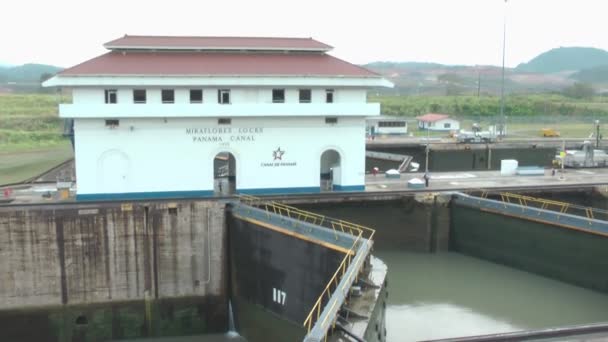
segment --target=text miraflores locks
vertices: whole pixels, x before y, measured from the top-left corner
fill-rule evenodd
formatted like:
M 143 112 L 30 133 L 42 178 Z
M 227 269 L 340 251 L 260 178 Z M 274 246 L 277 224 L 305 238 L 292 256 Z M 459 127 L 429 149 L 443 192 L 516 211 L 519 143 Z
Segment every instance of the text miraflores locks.
M 186 128 L 186 134 L 192 137 L 192 142 L 254 142 L 257 134 L 258 135 L 263 133 L 263 128 L 259 127 L 211 127 L 209 128 Z

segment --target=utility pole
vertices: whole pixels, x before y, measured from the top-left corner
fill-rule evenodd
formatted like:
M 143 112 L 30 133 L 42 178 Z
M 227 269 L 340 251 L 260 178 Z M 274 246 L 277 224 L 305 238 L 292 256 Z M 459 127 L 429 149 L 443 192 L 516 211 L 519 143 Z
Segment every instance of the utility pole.
M 478 99 L 480 96 L 481 80 L 481 75 L 480 77 L 481 73 L 479 69 L 478 70 L 478 80 L 477 84 L 478 83 L 477 95 Z
M 429 156 L 429 146 L 430 130 L 427 122 L 427 134 L 426 145 L 426 149 L 425 154 L 426 152 L 425 163 L 425 180 L 428 176 L 428 172 Z
M 600 149 L 599 148 L 600 144 L 600 129 L 599 120 L 595 120 L 596 128 L 596 148 Z
M 506 121 L 504 115 L 504 94 L 505 72 L 505 60 L 506 38 L 506 10 L 507 0 L 504 1 L 505 4 L 503 20 L 503 39 L 502 62 L 502 74 L 501 91 L 500 114 L 501 119 L 500 132 L 501 137 L 505 135 L 506 125 Z

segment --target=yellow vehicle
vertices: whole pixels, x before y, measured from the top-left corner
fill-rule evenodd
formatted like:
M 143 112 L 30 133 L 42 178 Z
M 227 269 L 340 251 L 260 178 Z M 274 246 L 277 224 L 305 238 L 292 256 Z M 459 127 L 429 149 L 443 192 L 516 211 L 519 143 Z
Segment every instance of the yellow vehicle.
M 560 137 L 560 132 L 552 128 L 543 128 L 541 131 L 541 135 L 544 137 Z

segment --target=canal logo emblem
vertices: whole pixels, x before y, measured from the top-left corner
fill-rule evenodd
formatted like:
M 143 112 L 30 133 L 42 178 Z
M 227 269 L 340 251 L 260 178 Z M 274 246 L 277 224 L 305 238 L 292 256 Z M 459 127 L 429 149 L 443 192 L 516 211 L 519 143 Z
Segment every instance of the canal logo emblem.
M 269 162 L 261 162 L 261 167 L 293 167 L 298 165 L 295 161 L 284 161 L 283 157 L 285 156 L 286 151 L 281 149 L 280 147 L 277 147 L 277 149 L 272 151 L 272 155 L 273 159 L 272 162 L 268 161 Z
M 282 156 L 284 155 L 285 151 L 280 149 L 280 147 L 278 147 L 277 150 L 273 151 L 273 159 L 274 161 L 278 160 L 282 160 Z

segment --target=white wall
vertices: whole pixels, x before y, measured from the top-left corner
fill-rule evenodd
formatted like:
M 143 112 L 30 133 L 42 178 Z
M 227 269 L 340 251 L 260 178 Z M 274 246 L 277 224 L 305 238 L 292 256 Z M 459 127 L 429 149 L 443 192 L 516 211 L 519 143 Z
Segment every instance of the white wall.
M 366 122 L 368 132 L 366 133 L 372 134 L 372 126 L 375 134 L 380 134 L 378 135 L 387 134 L 407 134 L 408 125 L 406 121 L 404 126 L 390 126 L 388 127 L 380 126 L 380 122 L 394 122 L 394 120 L 386 120 L 382 121 L 376 120 L 370 120 Z
M 213 191 L 213 159 L 216 154 L 223 151 L 231 152 L 236 157 L 236 190 L 268 188 L 319 188 L 320 161 L 322 153 L 329 148 L 340 152 L 341 164 L 340 186 L 364 186 L 365 146 L 365 129 L 364 118 L 352 117 L 340 117 L 336 125 L 325 124 L 325 117 L 297 118 L 278 117 L 274 118 L 232 118 L 232 125 L 217 125 L 217 118 L 172 118 L 165 120 L 161 118 L 121 119 L 119 127 L 115 129 L 106 128 L 104 119 L 75 119 L 76 168 L 79 195 L 86 194 L 185 191 Z M 232 129 L 230 133 L 214 134 L 209 133 L 193 134 L 192 129 L 210 129 L 219 127 Z M 279 147 L 284 153 L 281 160 L 273 160 L 273 154 Z M 253 141 L 235 141 L 240 136 L 246 137 Z M 238 133 L 240 129 L 254 130 L 252 133 Z M 205 142 L 202 139 L 221 139 L 223 141 Z
M 446 119 L 440 120 L 433 122 L 426 122 L 418 121 L 418 127 L 423 129 L 427 129 L 427 128 L 432 131 L 446 131 L 459 130 L 460 128 L 459 121 L 452 119 L 448 118 Z M 447 123 L 451 124 L 450 125 L 450 127 L 446 128 L 443 126 Z

